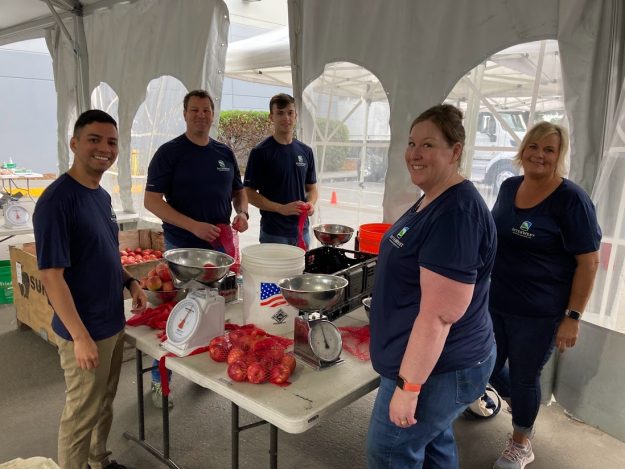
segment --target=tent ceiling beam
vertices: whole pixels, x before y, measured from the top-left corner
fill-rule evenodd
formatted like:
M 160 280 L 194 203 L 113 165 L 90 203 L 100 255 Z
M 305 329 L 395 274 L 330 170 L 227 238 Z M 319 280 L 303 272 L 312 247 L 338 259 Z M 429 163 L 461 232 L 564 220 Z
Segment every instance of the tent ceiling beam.
M 74 40 L 65 26 L 59 14 L 56 10 L 53 4 L 52 0 L 41 0 L 46 3 L 56 24 L 60 29 L 70 43 L 75 44 Z M 78 55 L 78 52 L 74 46 L 74 53 Z
M 20 40 L 26 34 L 31 34 L 32 37 L 43 37 L 45 29 L 49 28 L 57 24 L 53 15 L 43 16 L 43 17 L 21 23 L 6 28 L 0 29 L 0 44 L 8 44 L 15 41 L 10 39 Z M 110 8 L 118 3 L 134 3 L 140 0 L 100 0 L 100 1 L 83 5 L 82 6 L 83 15 L 88 15 L 97 10 Z M 57 12 L 61 20 L 65 21 L 70 19 L 75 15 L 70 11 L 61 13 Z M 64 0 L 51 0 L 56 2 Z M 76 8 L 75 3 L 72 9 Z

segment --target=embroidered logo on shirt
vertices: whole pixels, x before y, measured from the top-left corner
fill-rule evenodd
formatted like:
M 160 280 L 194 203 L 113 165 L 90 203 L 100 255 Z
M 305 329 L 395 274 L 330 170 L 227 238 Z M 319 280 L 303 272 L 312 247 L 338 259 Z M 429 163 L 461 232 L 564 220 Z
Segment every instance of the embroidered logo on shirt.
M 532 225 L 532 222 L 527 220 L 522 222 L 519 228 L 512 228 L 512 233 L 518 236 L 520 236 L 529 239 L 534 238 L 535 234 L 529 232 Z
M 297 160 L 296 165 L 299 166 L 306 166 L 306 162 L 305 164 L 303 157 L 301 155 L 297 155 Z
M 406 226 L 405 226 L 395 235 L 391 235 L 389 239 L 392 244 L 399 248 L 403 247 L 404 243 L 403 244 L 400 240 L 407 232 L 410 228 Z
M 218 165 L 216 169 L 219 171 L 230 171 L 230 168 L 226 166 L 226 164 L 222 161 L 224 160 L 218 160 Z

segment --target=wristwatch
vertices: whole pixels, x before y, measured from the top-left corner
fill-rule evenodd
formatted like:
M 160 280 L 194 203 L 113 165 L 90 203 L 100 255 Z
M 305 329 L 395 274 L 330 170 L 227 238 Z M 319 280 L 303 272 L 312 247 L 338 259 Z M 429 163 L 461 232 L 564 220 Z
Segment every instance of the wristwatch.
M 242 211 L 238 212 L 238 214 L 242 214 L 241 213 L 245 215 L 247 220 L 249 220 L 249 213 L 246 211 Z
M 566 309 L 564 313 L 565 315 L 566 316 L 574 320 L 579 321 L 581 317 L 581 313 L 577 311 L 569 309 Z
M 422 385 L 414 383 L 410 383 L 404 378 L 400 375 L 397 376 L 396 384 L 399 388 L 405 391 L 407 391 L 419 393 L 421 389 Z
M 130 285 L 132 281 L 138 282 L 138 280 L 137 279 L 133 277 L 129 277 L 124 283 L 124 287 L 128 290 L 130 291 Z

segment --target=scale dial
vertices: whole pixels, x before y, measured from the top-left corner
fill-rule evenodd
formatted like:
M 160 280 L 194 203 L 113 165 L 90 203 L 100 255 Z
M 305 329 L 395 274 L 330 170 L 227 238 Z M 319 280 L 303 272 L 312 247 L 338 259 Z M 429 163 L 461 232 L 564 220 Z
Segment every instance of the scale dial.
M 9 204 L 5 209 L 5 223 L 9 225 L 16 226 L 23 226 L 29 223 L 30 218 L 30 214 L 24 206 L 17 204 Z
M 197 328 L 201 314 L 200 307 L 197 301 L 187 298 L 178 303 L 171 312 L 167 322 L 166 331 L 168 340 L 174 344 L 181 344 L 187 341 L 195 332 Z
M 342 350 L 342 340 L 340 332 L 334 324 L 327 320 L 319 320 L 310 323 L 309 343 L 313 353 L 320 359 L 326 362 L 333 362 L 339 358 Z

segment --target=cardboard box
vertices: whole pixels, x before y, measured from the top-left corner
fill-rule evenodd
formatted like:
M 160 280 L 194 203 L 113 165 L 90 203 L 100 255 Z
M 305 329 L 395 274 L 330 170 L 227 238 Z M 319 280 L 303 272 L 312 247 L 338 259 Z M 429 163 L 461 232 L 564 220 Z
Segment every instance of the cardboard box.
M 45 289 L 39 275 L 36 256 L 35 243 L 28 243 L 21 245 L 9 247 L 11 266 L 11 273 L 17 319 L 21 325 L 27 326 L 38 334 L 45 340 L 55 345 L 55 335 L 51 326 L 53 311 L 49 304 Z M 149 248 L 163 250 L 163 235 L 161 231 L 143 230 L 119 231 L 120 248 L 133 247 Z M 151 261 L 125 267 L 134 277 L 139 278 L 146 275 L 159 261 Z M 124 297 L 129 298 L 127 290 Z
M 39 275 L 36 258 L 35 243 L 27 243 L 22 246 L 9 246 L 12 279 L 14 294 L 14 301 L 17 319 L 20 324 L 27 326 L 47 341 L 55 345 L 56 336 L 51 327 L 51 321 L 53 313 L 52 307 L 49 305 L 47 296 Z
M 132 230 L 119 232 L 119 249 L 134 248 L 151 249 L 164 251 L 164 240 L 163 231 L 146 230 Z M 161 260 L 154 260 L 125 266 L 126 270 L 134 277 L 138 279 L 147 276 L 148 272 L 154 268 L 160 262 L 165 262 Z M 124 289 L 124 299 L 130 298 L 128 291 Z

